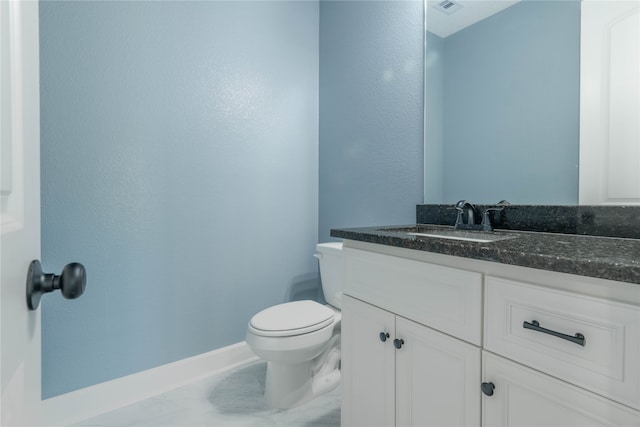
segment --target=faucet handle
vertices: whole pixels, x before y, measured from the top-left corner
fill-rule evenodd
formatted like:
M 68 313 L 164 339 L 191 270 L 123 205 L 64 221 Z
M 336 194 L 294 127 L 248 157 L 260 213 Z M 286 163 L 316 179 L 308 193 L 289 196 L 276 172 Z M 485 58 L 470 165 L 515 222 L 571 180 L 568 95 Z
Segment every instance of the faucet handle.
M 491 211 L 496 211 L 498 212 L 503 211 L 504 208 L 486 208 L 484 212 L 482 222 L 482 229 L 485 231 L 493 231 L 493 224 L 491 223 L 491 219 L 489 213 Z
M 459 200 L 453 207 L 448 209 L 454 209 L 458 210 L 455 224 L 457 226 L 461 224 L 464 224 L 464 206 L 467 202 L 464 200 Z

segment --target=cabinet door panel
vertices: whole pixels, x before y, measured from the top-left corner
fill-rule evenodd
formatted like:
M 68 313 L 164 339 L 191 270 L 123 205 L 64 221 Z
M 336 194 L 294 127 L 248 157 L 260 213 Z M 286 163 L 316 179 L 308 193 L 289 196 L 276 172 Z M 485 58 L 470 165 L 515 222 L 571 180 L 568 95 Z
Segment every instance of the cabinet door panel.
M 491 382 L 495 385 L 494 395 L 490 396 L 482 395 L 482 417 L 484 426 L 552 426 L 556 427 L 565 426 L 585 427 L 594 426 L 640 426 L 640 412 L 631 409 L 577 387 L 484 351 L 483 356 L 483 373 L 484 381 Z
M 403 318 L 396 317 L 396 337 L 403 340 L 405 344 L 396 352 L 396 389 L 397 425 L 402 426 L 480 426 L 480 378 L 481 352 L 479 348 Z
M 343 395 L 342 426 L 393 426 L 395 422 L 395 357 L 393 343 L 395 328 L 395 315 L 350 297 L 343 295 L 342 320 L 342 349 Z M 380 338 L 380 332 L 389 332 L 389 338 L 384 343 Z

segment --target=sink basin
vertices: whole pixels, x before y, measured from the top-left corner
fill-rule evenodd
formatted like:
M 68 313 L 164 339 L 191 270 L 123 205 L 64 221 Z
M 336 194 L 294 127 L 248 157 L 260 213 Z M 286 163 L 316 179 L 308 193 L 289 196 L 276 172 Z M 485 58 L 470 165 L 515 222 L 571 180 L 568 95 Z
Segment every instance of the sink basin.
M 482 243 L 488 243 L 515 238 L 518 236 L 499 232 L 478 231 L 458 230 L 452 227 L 431 225 L 416 225 L 418 226 L 406 227 L 384 228 L 377 229 L 380 231 L 403 233 L 409 236 L 413 236 L 419 238 L 435 238 Z
M 475 232 L 461 232 L 457 230 L 452 230 L 451 232 L 425 233 L 416 233 L 408 232 L 407 235 L 419 237 L 431 237 L 454 240 L 467 241 L 485 243 L 508 239 L 512 238 L 513 236 L 480 236 L 476 235 L 472 236 L 467 235 Z M 459 234 L 461 233 L 466 233 L 463 235 Z

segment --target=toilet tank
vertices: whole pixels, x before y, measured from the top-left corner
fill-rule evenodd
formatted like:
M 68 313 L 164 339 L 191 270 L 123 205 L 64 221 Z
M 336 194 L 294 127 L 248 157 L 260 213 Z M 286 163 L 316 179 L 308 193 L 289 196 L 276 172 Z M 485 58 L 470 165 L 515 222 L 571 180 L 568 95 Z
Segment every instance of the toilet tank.
M 341 310 L 342 295 L 343 291 L 342 274 L 342 242 L 330 242 L 317 244 L 316 248 L 318 252 L 315 256 L 319 259 L 320 271 L 323 292 L 326 300 L 330 305 Z

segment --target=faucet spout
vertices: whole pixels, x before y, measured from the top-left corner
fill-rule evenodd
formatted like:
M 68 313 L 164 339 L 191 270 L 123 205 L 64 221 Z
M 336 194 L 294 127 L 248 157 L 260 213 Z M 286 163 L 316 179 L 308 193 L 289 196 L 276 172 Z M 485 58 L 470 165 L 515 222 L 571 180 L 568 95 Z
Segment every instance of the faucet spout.
M 476 220 L 477 214 L 476 208 L 470 203 L 465 200 L 461 200 L 455 205 L 455 209 L 459 212 L 458 213 L 455 225 L 458 229 L 460 225 L 465 226 L 472 225 L 476 224 Z

